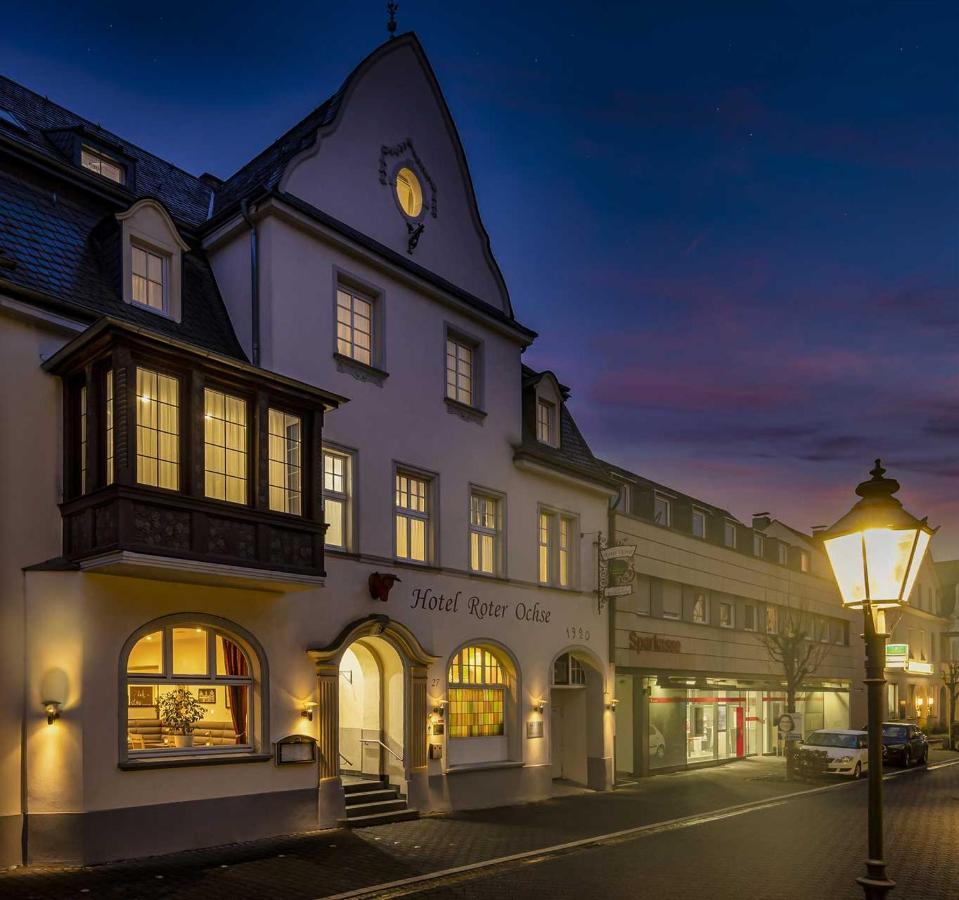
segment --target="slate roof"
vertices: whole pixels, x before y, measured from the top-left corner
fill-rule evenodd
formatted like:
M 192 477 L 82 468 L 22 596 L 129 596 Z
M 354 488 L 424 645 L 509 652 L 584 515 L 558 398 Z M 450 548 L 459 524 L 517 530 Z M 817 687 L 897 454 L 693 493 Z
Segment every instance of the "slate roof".
M 0 267 L 0 286 L 9 285 L 40 293 L 82 320 L 92 321 L 104 314 L 132 322 L 150 330 L 237 358 L 246 359 L 234 333 L 207 260 L 200 250 L 190 250 L 183 255 L 182 319 L 179 323 L 123 301 L 120 292 L 120 228 L 110 204 L 74 192 L 42 187 L 11 172 L 0 170 L 0 256 L 16 262 L 13 268 Z
M 151 197 L 161 200 L 173 217 L 192 227 L 197 227 L 206 221 L 209 211 L 212 188 L 196 177 L 5 77 L 0 75 L 0 107 L 8 110 L 23 124 L 24 130 L 0 124 L 0 134 L 9 141 L 21 144 L 59 163 L 68 162 L 57 141 L 56 130 L 80 129 L 82 133 L 117 148 L 135 163 L 135 180 L 132 191 L 124 191 L 134 198 Z M 102 184 L 99 176 L 79 171 L 80 175 Z
M 536 371 L 524 365 L 523 370 L 524 405 L 523 442 L 515 448 L 514 459 L 529 459 L 550 467 L 613 489 L 617 486 L 605 465 L 594 455 L 564 402 L 560 406 L 559 429 L 560 447 L 552 447 L 537 440 L 535 434 L 535 404 L 531 402 L 535 383 L 546 373 Z M 569 389 L 560 384 L 564 399 L 569 395 Z

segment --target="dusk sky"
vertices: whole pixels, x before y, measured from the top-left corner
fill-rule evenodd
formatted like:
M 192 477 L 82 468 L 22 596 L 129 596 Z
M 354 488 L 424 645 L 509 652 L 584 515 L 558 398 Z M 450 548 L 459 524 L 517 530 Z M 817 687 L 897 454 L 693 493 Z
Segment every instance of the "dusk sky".
M 802 529 L 836 520 L 854 501 L 853 489 L 879 455 L 901 483 L 905 506 L 943 528 L 932 549 L 938 559 L 959 556 L 959 172 L 959 5 L 952 3 L 470 3 L 400 0 L 399 31 L 416 30 L 436 71 L 466 148 L 483 216 L 520 320 L 541 334 L 526 358 L 532 366 L 552 368 L 573 389 L 572 410 L 597 455 L 734 512 L 745 520 L 761 509 Z M 136 8 L 127 3 L 19 4 L 0 32 L 0 71 L 193 173 L 226 177 L 332 93 L 356 63 L 386 37 L 384 2 L 180 3 Z

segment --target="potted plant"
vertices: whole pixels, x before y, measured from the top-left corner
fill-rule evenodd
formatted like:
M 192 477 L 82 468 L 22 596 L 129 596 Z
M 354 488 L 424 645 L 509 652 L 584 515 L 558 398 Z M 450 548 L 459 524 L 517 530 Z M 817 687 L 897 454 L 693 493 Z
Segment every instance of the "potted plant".
M 193 747 L 193 726 L 204 717 L 205 709 L 186 686 L 177 686 L 167 693 L 160 695 L 158 702 L 158 713 L 162 724 L 170 728 L 173 733 L 175 748 Z

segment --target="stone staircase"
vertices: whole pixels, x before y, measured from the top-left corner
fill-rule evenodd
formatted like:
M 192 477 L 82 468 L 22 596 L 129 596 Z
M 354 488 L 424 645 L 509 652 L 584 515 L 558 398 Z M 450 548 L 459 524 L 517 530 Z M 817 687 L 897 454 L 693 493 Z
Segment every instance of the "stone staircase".
M 384 779 L 377 781 L 362 781 L 344 784 L 346 811 L 346 818 L 339 823 L 343 826 L 350 828 L 387 824 L 419 818 L 419 811 L 409 808 L 405 796 L 400 794 L 399 789 Z

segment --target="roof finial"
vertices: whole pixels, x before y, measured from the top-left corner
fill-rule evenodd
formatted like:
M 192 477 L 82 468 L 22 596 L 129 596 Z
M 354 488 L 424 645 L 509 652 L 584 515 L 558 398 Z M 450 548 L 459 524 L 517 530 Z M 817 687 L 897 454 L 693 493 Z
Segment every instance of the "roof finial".
M 386 7 L 389 17 L 387 27 L 390 39 L 394 38 L 397 25 L 396 24 L 395 15 L 400 6 L 393 0 L 389 0 L 386 5 Z

